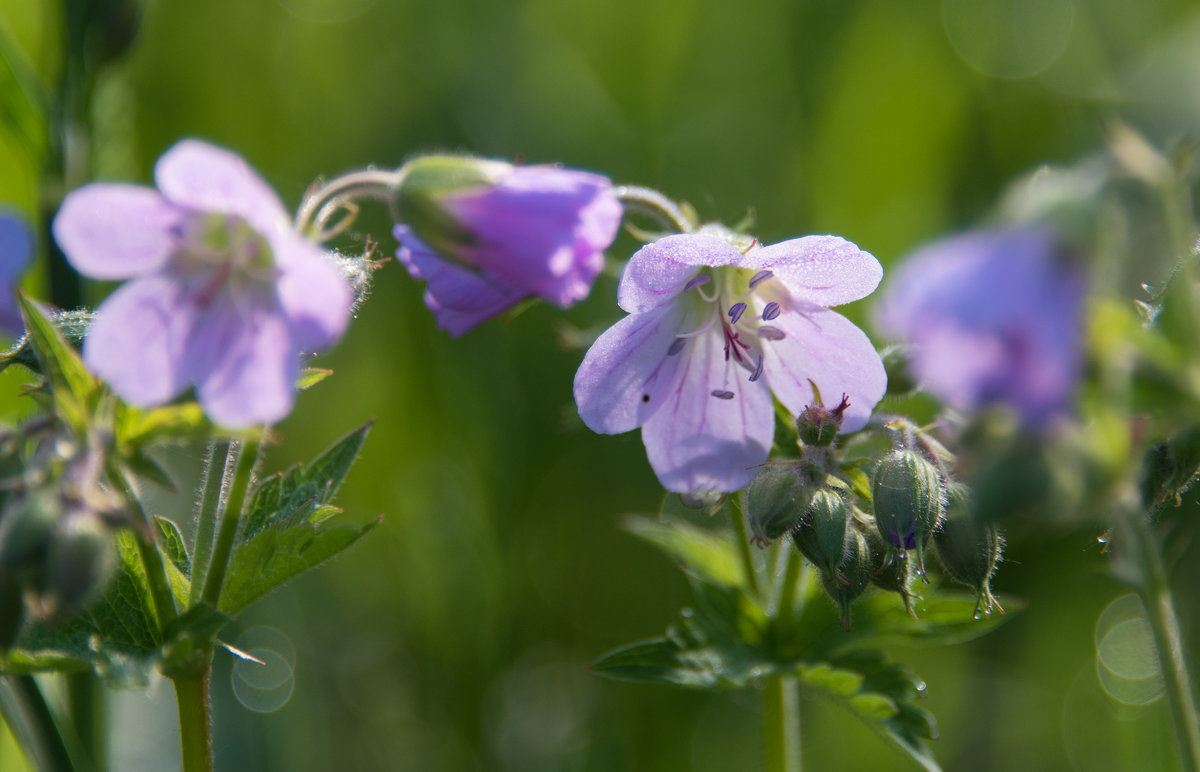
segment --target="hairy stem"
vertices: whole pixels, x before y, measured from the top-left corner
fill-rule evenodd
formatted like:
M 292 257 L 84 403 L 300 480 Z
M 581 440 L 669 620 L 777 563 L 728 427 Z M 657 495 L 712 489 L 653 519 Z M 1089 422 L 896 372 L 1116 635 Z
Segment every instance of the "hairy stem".
M 675 202 L 654 189 L 638 186 L 620 186 L 614 189 L 614 193 L 622 202 L 627 210 L 649 216 L 668 228 L 672 228 L 684 233 L 695 231 L 698 225 L 689 214 Z
M 212 554 L 217 522 L 222 513 L 223 495 L 228 489 L 234 445 L 229 440 L 213 440 L 209 444 L 205 462 L 203 489 L 198 515 L 188 601 L 189 607 L 199 601 Z
M 211 737 L 210 668 L 206 667 L 200 671 L 174 677 L 177 700 L 183 767 L 184 772 L 211 772 L 213 768 L 213 753 Z
M 238 456 L 232 482 L 228 489 L 228 497 L 216 537 L 211 560 L 204 582 L 201 600 L 215 608 L 218 604 L 229 561 L 233 550 L 234 542 L 258 452 L 259 441 L 255 440 L 244 442 Z

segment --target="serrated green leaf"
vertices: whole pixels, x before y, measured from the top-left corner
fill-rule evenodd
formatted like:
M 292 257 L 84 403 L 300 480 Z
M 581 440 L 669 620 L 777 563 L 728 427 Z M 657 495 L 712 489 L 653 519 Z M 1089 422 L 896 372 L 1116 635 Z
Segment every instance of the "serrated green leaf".
M 239 536 L 240 542 L 248 542 L 270 527 L 285 523 L 312 523 L 314 515 L 331 500 L 361 449 L 373 422 L 369 422 L 347 434 L 307 465 L 294 467 L 265 479 L 256 490 L 249 505 L 244 526 Z
M 899 708 L 892 700 L 881 694 L 867 693 L 851 696 L 848 701 L 851 708 L 865 719 L 886 720 L 898 714 Z
M 796 674 L 803 684 L 822 689 L 834 695 L 845 697 L 852 695 L 859 691 L 865 677 L 861 674 L 850 670 L 838 669 L 827 663 L 820 663 L 812 666 L 802 665 L 796 668 Z
M 906 612 L 902 603 L 894 594 L 877 592 L 863 597 L 854 607 L 853 625 L 849 632 L 841 630 L 833 634 L 829 651 L 841 651 L 853 647 L 874 647 L 892 643 L 949 645 L 965 642 L 989 633 L 1011 617 L 1004 614 L 996 614 L 980 619 L 975 618 L 978 599 L 975 594 L 928 588 L 916 588 L 925 595 L 913 604 L 917 619 Z M 1023 604 L 1013 596 L 999 598 L 1004 608 L 1011 612 L 1019 611 Z
M 639 538 L 657 547 L 677 560 L 685 570 L 707 581 L 730 587 L 740 586 L 745 578 L 735 550 L 727 539 L 672 517 L 664 517 L 660 520 L 634 516 L 625 519 L 622 524 L 624 528 Z
M 94 398 L 99 388 L 98 383 L 85 366 L 77 351 L 71 347 L 62 335 L 31 301 L 23 295 L 19 295 L 18 300 L 27 331 L 28 341 L 36 358 L 39 370 L 46 378 L 51 388 L 55 410 L 67 425 L 81 433 L 86 427 Z
M 332 375 L 334 371 L 330 369 L 310 367 L 302 370 L 296 384 L 297 390 L 306 390 Z
M 154 520 L 163 551 L 174 566 L 186 576 L 190 575 L 191 569 L 190 558 L 186 544 L 178 528 L 174 522 L 164 517 L 155 516 Z
M 380 520 L 376 520 L 360 528 L 342 526 L 319 530 L 307 522 L 296 524 L 276 523 L 239 545 L 230 563 L 218 606 L 223 613 L 235 615 L 256 600 L 297 575 L 314 567 L 349 547 L 374 527 Z
M 669 684 L 698 689 L 716 689 L 720 683 L 714 663 L 708 662 L 697 652 L 683 650 L 668 638 L 662 637 L 636 643 L 611 651 L 592 664 L 592 670 L 602 676 L 627 682 Z
M 131 453 L 157 441 L 165 439 L 187 439 L 201 436 L 210 425 L 200 405 L 193 401 L 154 408 L 144 409 L 122 403 L 118 409 L 116 424 L 116 443 L 126 453 Z

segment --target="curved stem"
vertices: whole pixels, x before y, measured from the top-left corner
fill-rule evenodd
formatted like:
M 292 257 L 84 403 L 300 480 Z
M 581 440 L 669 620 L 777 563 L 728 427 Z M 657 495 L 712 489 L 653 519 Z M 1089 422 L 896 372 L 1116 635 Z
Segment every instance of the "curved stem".
M 1132 541 L 1134 564 L 1139 575 L 1138 589 L 1152 630 L 1166 689 L 1166 696 L 1174 726 L 1182 772 L 1200 772 L 1200 724 L 1180 626 L 1175 610 L 1161 549 L 1150 521 L 1143 513 L 1134 510 L 1125 519 L 1126 531 Z
M 614 193 L 626 208 L 651 217 L 668 227 L 676 229 L 685 234 L 696 230 L 698 225 L 690 215 L 675 202 L 656 190 L 639 186 L 619 186 L 614 189 Z
M 201 600 L 217 609 L 228 564 L 233 550 L 234 542 L 258 452 L 259 440 L 244 442 L 239 453 L 232 481 L 228 490 L 228 498 L 213 548 L 212 558 L 205 578 Z
M 769 679 L 763 693 L 764 721 L 764 735 L 767 772 L 801 772 L 799 699 L 797 682 L 793 676 L 776 675 Z
M 306 196 L 297 212 L 295 226 L 298 231 L 305 233 L 315 226 L 318 238 L 330 238 L 349 225 L 349 221 L 343 221 L 337 229 L 332 231 L 328 229 L 328 222 L 338 210 L 348 209 L 357 200 L 374 200 L 383 202 L 393 208 L 395 201 L 395 192 L 403 180 L 403 170 L 364 169 L 342 175 L 320 186 Z
M 209 695 L 210 668 L 206 667 L 202 671 L 175 677 L 174 682 L 176 692 L 181 741 L 181 749 L 184 772 L 210 772 L 213 768 L 213 753 L 211 737 L 211 705 Z

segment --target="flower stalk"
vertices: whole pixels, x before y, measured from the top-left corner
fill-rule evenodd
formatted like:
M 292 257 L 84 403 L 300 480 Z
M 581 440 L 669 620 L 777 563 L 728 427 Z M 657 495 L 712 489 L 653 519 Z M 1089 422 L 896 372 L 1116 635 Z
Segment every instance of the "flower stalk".
M 258 454 L 259 440 L 244 441 L 239 452 L 232 481 L 228 489 L 228 495 L 214 545 L 211 560 L 204 581 L 201 601 L 217 608 L 227 568 L 233 550 L 234 542 Z

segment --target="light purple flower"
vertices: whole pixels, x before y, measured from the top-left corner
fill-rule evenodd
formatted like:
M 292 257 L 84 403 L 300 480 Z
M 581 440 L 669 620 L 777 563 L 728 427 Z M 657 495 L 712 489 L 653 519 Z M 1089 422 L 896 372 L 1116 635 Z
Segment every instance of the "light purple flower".
M 864 333 L 844 317 L 828 308 L 869 295 L 883 274 L 878 261 L 849 242 L 833 236 L 809 236 L 742 251 L 717 234 L 702 232 L 667 237 L 641 248 L 629 261 L 618 289 L 618 304 L 630 314 L 600 336 L 588 352 L 575 378 L 574 393 L 582 420 L 595 431 L 611 435 L 640 427 L 650 462 L 663 486 L 675 492 L 733 491 L 745 486 L 768 455 L 775 431 L 772 394 L 795 415 L 814 402 L 810 379 L 826 399 L 849 395 L 842 431 L 861 429 L 886 388 L 886 375 L 880 358 Z
M 538 297 L 564 308 L 585 297 L 603 265 L 603 252 L 615 239 L 623 212 L 607 178 L 591 173 L 548 166 L 519 167 L 470 159 L 454 159 L 485 180 L 479 184 L 415 193 L 429 198 L 447 221 L 416 218 L 394 232 L 401 245 L 397 255 L 413 277 L 428 282 L 424 300 L 443 328 L 456 337 L 529 297 Z
M 231 428 L 278 421 L 290 411 L 302 355 L 332 346 L 347 326 L 353 293 L 328 255 L 293 230 L 288 214 L 271 188 L 237 155 L 199 141 L 185 139 L 161 156 L 154 171 L 158 190 L 123 184 L 93 183 L 68 194 L 53 224 L 54 236 L 74 268 L 86 276 L 104 280 L 131 279 L 100 305 L 84 344 L 84 361 L 126 401 L 143 406 L 164 403 L 194 384 L 199 401 L 212 419 Z
M 34 251 L 33 237 L 28 226 L 22 218 L 14 213 L 0 210 L 0 330 L 14 337 L 22 335 L 24 331 L 24 324 L 16 300 L 17 280 L 28 266 Z
M 992 403 L 1003 403 L 1016 410 L 1027 427 L 1035 427 L 1068 410 L 1081 367 L 1082 312 L 1085 289 L 1082 274 L 1064 260 L 1057 241 L 1048 229 L 1032 228 L 973 231 L 939 241 L 916 251 L 896 272 L 878 312 L 880 328 L 913 345 L 912 366 L 914 374 L 932 394 L 958 410 L 971 411 Z

